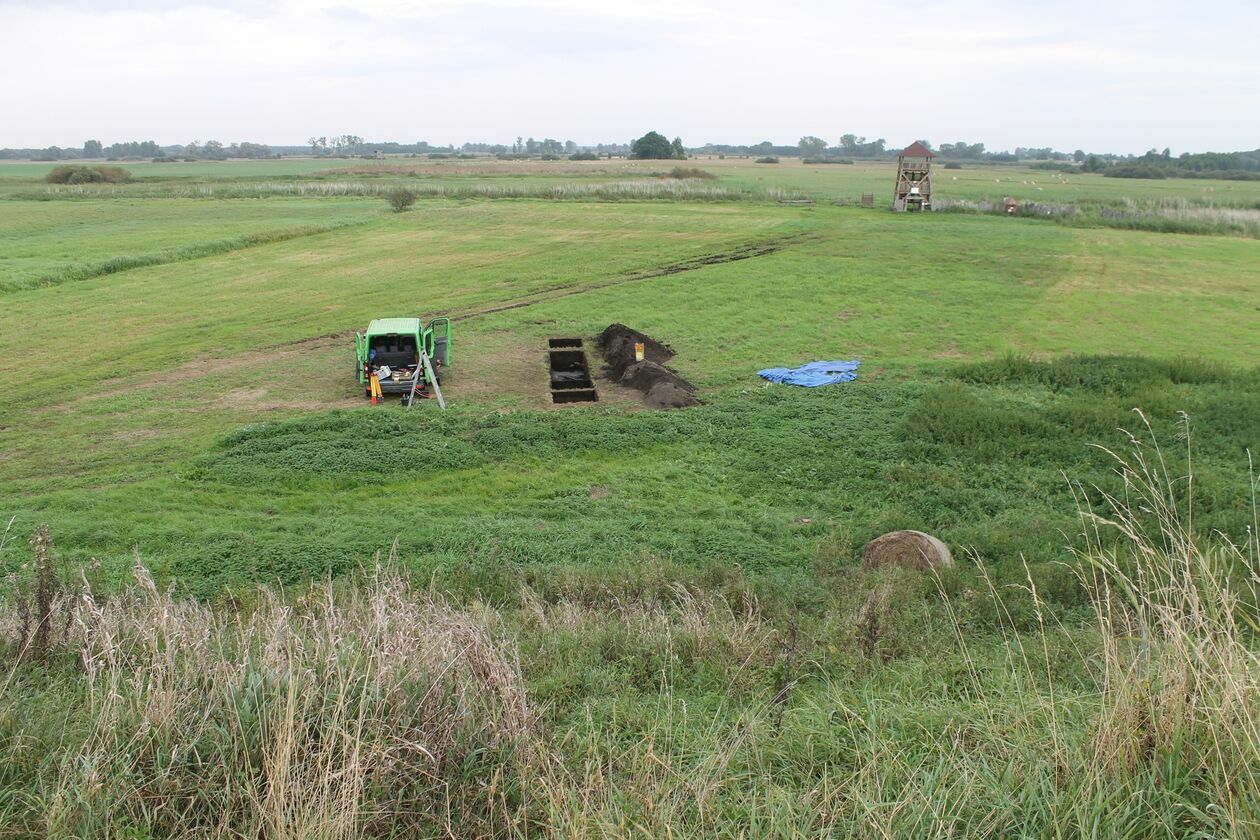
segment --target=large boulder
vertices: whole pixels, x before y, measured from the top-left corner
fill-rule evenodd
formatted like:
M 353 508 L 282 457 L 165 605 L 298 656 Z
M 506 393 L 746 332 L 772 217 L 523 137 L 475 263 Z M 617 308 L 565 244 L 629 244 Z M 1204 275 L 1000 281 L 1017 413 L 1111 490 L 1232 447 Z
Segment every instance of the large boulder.
M 940 567 L 952 567 L 954 563 L 950 550 L 941 540 L 924 532 L 912 530 L 902 530 L 885 534 L 867 543 L 863 550 L 863 565 L 867 568 L 880 568 L 895 566 L 924 570 Z

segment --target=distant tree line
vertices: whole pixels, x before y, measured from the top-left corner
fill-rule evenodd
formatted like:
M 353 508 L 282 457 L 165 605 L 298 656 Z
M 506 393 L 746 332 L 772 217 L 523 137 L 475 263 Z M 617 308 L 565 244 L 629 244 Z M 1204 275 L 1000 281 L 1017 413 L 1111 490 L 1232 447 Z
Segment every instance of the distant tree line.
M 1230 180 L 1260 180 L 1260 149 L 1243 152 L 1221 153 L 1211 152 L 1194 154 L 1184 153 L 1174 158 L 1169 147 L 1160 151 L 1152 149 L 1141 156 L 1107 162 L 1097 170 L 1107 177 L 1158 179 L 1181 177 L 1186 178 L 1206 178 Z
M 672 141 L 654 130 L 632 142 L 581 146 L 573 141 L 519 136 L 511 143 L 464 142 L 460 147 L 427 143 L 369 142 L 359 135 L 311 136 L 307 146 L 273 146 L 245 141 L 226 144 L 213 140 L 161 147 L 153 140 L 116 142 L 107 146 L 97 139 L 85 141 L 81 148 L 0 149 L 0 159 L 29 159 L 50 161 L 151 159 L 155 160 L 261 158 L 298 154 L 345 157 L 399 155 L 426 155 L 432 157 L 492 155 L 507 159 L 526 158 L 590 160 L 602 157 L 625 156 L 646 159 L 683 159 L 690 155 L 743 156 L 758 158 L 799 157 L 809 162 L 844 163 L 857 159 L 880 160 L 894 159 L 900 147 L 889 148 L 886 140 L 844 133 L 833 146 L 820 136 L 802 136 L 796 145 L 776 145 L 769 141 L 746 145 L 708 143 L 688 149 L 677 136 Z M 935 147 L 929 140 L 919 139 L 944 163 L 1026 163 L 1038 168 L 1101 174 L 1111 177 L 1150 178 L 1188 177 L 1260 180 L 1260 151 L 1185 153 L 1174 157 L 1169 148 L 1133 155 L 1058 151 L 1050 147 L 1017 147 L 1012 151 L 989 151 L 984 143 L 948 142 Z
M 232 143 L 226 146 L 218 141 L 208 141 L 204 144 L 194 141 L 186 145 L 160 146 L 153 140 L 122 142 L 116 142 L 106 147 L 98 140 L 88 140 L 79 148 L 64 148 L 52 146 L 41 149 L 0 149 L 0 159 L 26 159 L 49 161 L 106 159 L 110 160 L 139 159 L 176 160 L 182 158 L 215 159 L 240 158 L 265 158 L 274 156 L 272 149 L 266 145 L 249 142 Z

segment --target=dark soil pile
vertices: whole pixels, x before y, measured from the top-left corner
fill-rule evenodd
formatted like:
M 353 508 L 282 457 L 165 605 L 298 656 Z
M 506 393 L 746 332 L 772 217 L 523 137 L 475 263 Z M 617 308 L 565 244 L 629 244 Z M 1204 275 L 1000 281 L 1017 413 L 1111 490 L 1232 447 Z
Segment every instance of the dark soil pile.
M 605 370 L 610 379 L 618 382 L 628 366 L 635 364 L 635 354 L 634 345 L 641 342 L 644 346 L 644 359 L 661 365 L 676 355 L 672 348 L 622 324 L 612 324 L 597 337 L 598 347 L 606 362 Z
M 618 383 L 639 390 L 645 394 L 645 401 L 649 406 L 657 408 L 675 408 L 695 405 L 699 403 L 695 396 L 695 387 L 672 371 L 653 361 L 645 360 L 626 367 Z
M 661 409 L 686 407 L 700 404 L 695 395 L 695 387 L 663 364 L 676 355 L 672 348 L 642 333 L 621 324 L 612 324 L 600 334 L 596 342 L 605 359 L 605 374 L 614 382 L 638 390 L 644 394 L 644 401 L 648 406 Z M 634 346 L 637 342 L 644 344 L 644 361 L 636 362 Z

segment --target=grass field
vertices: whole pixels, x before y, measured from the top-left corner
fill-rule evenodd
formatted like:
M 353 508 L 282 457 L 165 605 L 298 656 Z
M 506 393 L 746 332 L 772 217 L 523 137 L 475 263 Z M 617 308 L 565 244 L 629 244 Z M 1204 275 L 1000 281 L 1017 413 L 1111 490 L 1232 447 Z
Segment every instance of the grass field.
M 67 578 L 83 567 L 103 607 L 66 621 L 63 640 L 0 678 L 0 822 L 17 835 L 162 836 L 186 832 L 390 834 L 602 835 L 685 836 L 1244 836 L 1259 829 L 1260 737 L 1254 636 L 1257 526 L 1249 454 L 1260 448 L 1260 239 L 968 214 L 900 215 L 828 201 L 887 191 L 888 167 L 699 160 L 723 195 L 574 193 L 584 185 L 651 180 L 649 163 L 386 162 L 382 172 L 340 172 L 315 161 L 134 166 L 135 183 L 88 193 L 49 194 L 34 163 L 0 168 L 0 517 L 15 517 L 0 552 L 11 595 L 1 625 L 12 640 L 31 594 L 25 536 L 47 522 Z M 698 386 L 703 406 L 658 413 L 607 381 L 595 407 L 551 406 L 543 354 L 548 336 L 591 336 L 622 321 L 674 346 L 673 367 Z M 452 410 L 367 406 L 353 377 L 353 332 L 375 316 L 451 315 L 457 331 L 445 391 Z M 1000 168 L 942 172 L 941 194 L 1070 202 L 1260 201 L 1260 183 L 1125 181 Z M 936 576 L 861 569 L 861 545 L 897 527 L 930 530 L 950 543 L 960 564 Z M 287 811 L 251 798 L 277 786 L 275 727 L 356 731 L 372 757 L 355 764 L 295 735 L 283 760 L 305 779 Z M 817 359 L 860 358 L 858 382 L 814 390 L 764 384 L 755 371 Z M 374 186 L 433 183 L 445 190 L 396 215 L 369 190 L 319 191 L 347 180 Z M 1103 447 L 1132 453 L 1125 429 L 1164 445 L 1165 468 L 1126 473 Z M 1127 503 L 1146 536 L 1084 527 L 1078 506 L 1107 507 Z M 450 716 L 438 730 L 395 703 L 418 686 Z M 231 629 L 238 620 L 290 640 L 283 654 Z M 224 199 L 270 179 L 311 193 Z M 328 672 L 312 650 L 336 636 L 345 662 Z M 422 739 L 429 756 L 397 757 L 388 739 Z M 243 691 L 290 717 L 245 716 Z M 402 577 L 370 570 L 393 546 Z M 1196 570 L 1157 585 L 1168 557 Z M 187 751 L 235 756 L 213 771 Z M 157 581 L 126 588 L 138 559 Z M 1101 580 L 1127 592 L 1123 605 L 1102 598 Z M 1136 500 L 1149 480 L 1168 508 Z M 380 658 L 384 649 L 408 651 L 405 667 Z M 785 195 L 816 196 L 815 205 L 780 205 Z M 1199 687 L 1177 695 L 1174 676 Z

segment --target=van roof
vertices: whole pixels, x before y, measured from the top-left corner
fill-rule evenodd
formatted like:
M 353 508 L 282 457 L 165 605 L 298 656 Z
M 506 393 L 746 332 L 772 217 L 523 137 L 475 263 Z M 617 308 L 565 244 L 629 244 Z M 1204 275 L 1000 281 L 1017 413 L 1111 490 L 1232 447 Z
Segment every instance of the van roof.
M 381 335 L 394 333 L 399 334 L 409 334 L 416 335 L 421 332 L 421 320 L 417 318 L 384 318 L 372 320 L 367 329 L 367 335 Z

